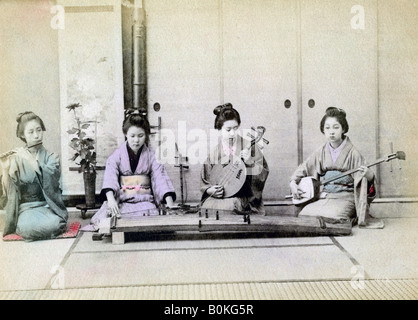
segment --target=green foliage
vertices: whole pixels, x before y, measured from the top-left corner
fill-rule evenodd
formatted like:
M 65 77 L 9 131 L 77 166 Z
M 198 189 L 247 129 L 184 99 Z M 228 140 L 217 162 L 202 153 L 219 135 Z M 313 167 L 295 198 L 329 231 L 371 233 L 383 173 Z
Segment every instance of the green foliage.
M 86 170 L 91 170 L 96 171 L 96 159 L 95 144 L 95 140 L 87 136 L 86 132 L 85 130 L 89 128 L 91 124 L 89 123 L 83 123 L 78 116 L 77 118 L 76 109 L 82 106 L 78 103 L 76 104 L 72 104 L 66 107 L 69 111 L 69 112 L 73 111 L 76 125 L 71 128 L 66 132 L 72 137 L 68 145 L 75 151 L 73 155 L 69 160 L 76 162 L 76 164 L 80 166 L 79 172 L 82 172 Z

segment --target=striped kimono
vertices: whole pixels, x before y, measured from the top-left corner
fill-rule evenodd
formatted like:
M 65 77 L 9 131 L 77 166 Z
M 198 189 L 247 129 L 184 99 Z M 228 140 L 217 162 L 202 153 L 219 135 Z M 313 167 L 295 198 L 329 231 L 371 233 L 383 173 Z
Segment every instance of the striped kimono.
M 360 226 L 364 227 L 379 228 L 383 228 L 383 222 L 373 218 L 370 213 L 370 204 L 374 199 L 376 195 L 376 189 L 374 181 L 368 182 L 366 178 L 362 176 L 360 172 L 357 172 L 341 178 L 329 184 L 325 185 L 321 194 L 320 199 L 303 207 L 298 215 L 321 216 L 338 219 L 353 220 L 357 219 Z M 318 149 L 301 164 L 292 175 L 291 180 L 298 182 L 304 177 L 311 176 L 318 180 L 322 179 L 326 180 L 344 172 L 367 164 L 364 158 L 354 146 L 347 136 L 338 155 L 334 160 L 328 142 Z

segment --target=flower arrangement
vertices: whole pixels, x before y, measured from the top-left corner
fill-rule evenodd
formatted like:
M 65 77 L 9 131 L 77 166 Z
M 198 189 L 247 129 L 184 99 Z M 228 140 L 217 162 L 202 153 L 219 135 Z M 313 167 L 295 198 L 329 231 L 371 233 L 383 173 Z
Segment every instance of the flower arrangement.
M 78 172 L 96 172 L 96 161 L 95 142 L 94 138 L 88 137 L 86 130 L 90 127 L 91 123 L 87 122 L 82 122 L 77 114 L 76 109 L 82 107 L 79 103 L 75 103 L 70 105 L 66 107 L 69 112 L 73 111 L 76 125 L 72 129 L 67 130 L 67 134 L 74 135 L 68 145 L 75 151 L 74 154 L 70 160 L 75 162 L 78 158 L 80 162 L 76 162 L 80 167 Z

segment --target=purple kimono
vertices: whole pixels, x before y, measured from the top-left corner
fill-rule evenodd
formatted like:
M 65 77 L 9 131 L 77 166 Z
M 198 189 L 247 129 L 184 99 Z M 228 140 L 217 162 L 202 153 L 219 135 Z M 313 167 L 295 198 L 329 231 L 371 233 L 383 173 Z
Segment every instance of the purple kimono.
M 115 198 L 119 202 L 119 207 L 122 217 L 131 217 L 147 215 L 158 215 L 159 211 L 157 207 L 164 201 L 165 197 L 171 196 L 175 202 L 176 195 L 171 181 L 164 166 L 157 161 L 154 151 L 149 146 L 145 145 L 141 148 L 139 160 L 138 164 L 134 170 L 132 170 L 128 150 L 129 146 L 126 142 L 113 152 L 107 160 L 101 196 L 105 200 L 105 193 L 110 190 L 114 192 Z M 122 192 L 120 181 L 120 176 L 134 176 L 137 175 L 148 175 L 150 179 L 151 194 L 141 194 L 127 195 Z M 107 218 L 107 201 L 105 201 L 98 212 L 92 217 L 90 225 L 82 229 L 85 231 L 97 231 L 101 220 Z

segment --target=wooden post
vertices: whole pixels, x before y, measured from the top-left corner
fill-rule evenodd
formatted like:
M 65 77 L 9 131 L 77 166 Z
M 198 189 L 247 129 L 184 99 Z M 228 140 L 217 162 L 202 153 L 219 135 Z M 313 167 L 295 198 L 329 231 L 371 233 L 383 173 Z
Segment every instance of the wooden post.
M 132 27 L 133 45 L 133 107 L 140 110 L 147 112 L 147 99 L 146 76 L 146 39 L 145 12 L 141 4 L 141 8 L 135 7 L 133 12 L 134 16 L 134 23 Z
M 120 245 L 125 243 L 125 233 L 123 232 L 112 232 L 112 244 L 115 245 Z

